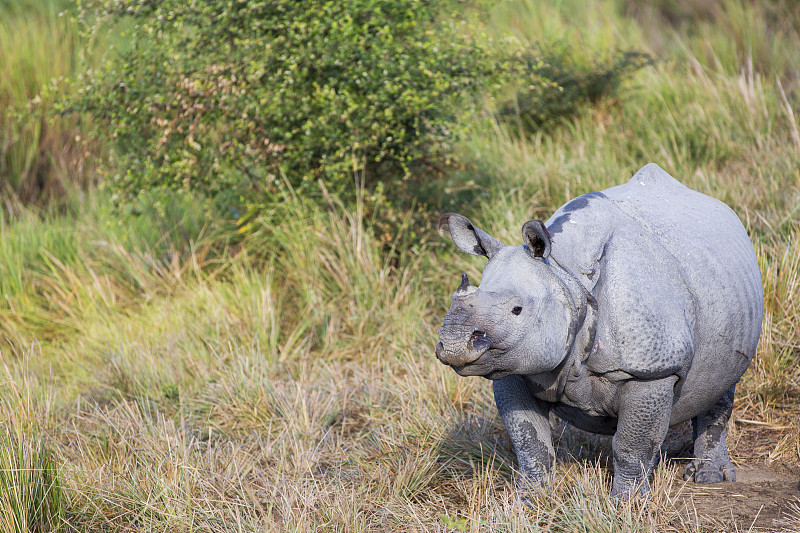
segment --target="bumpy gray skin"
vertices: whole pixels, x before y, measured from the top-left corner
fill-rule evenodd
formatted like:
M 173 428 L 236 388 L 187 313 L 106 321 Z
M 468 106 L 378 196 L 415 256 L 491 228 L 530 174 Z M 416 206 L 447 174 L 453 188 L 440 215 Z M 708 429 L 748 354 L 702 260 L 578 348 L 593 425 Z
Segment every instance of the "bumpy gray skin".
M 592 432 L 613 435 L 614 474 L 612 496 L 649 495 L 648 480 L 669 426 L 691 419 L 694 427 L 694 459 L 686 468 L 685 478 L 702 484 L 736 479 L 727 451 L 726 425 L 731 413 L 735 385 L 754 357 L 761 330 L 764 297 L 754 249 L 739 219 L 724 203 L 683 186 L 657 165 L 648 163 L 627 184 L 578 197 L 560 208 L 545 224 L 535 219 L 524 224 L 522 246 L 506 246 L 455 213 L 440 218 L 440 231 L 450 235 L 461 251 L 488 257 L 479 287 L 470 285 L 465 273 L 440 330 L 436 356 L 462 376 L 482 376 L 492 380 L 497 407 L 517 454 L 520 472 L 518 490 L 547 485 L 554 470 L 554 454 L 548 418 L 550 410 L 577 427 Z

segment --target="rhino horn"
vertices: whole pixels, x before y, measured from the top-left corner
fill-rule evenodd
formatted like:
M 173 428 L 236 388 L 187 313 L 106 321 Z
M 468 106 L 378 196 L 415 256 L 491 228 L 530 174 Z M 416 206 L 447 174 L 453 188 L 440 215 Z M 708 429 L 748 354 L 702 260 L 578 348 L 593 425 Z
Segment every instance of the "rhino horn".
M 455 293 L 459 296 L 466 296 L 473 293 L 477 290 L 475 287 L 470 285 L 468 277 L 465 271 L 462 275 L 461 283 Z

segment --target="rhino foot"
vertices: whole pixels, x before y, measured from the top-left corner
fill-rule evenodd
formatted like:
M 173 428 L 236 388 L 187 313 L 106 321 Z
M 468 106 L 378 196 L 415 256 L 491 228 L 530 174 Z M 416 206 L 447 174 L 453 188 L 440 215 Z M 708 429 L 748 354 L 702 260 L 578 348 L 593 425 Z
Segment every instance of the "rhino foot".
M 711 461 L 704 461 L 694 460 L 687 465 L 683 476 L 685 481 L 694 481 L 695 483 L 706 484 L 718 483 L 724 481 L 736 482 L 736 471 L 730 461 L 723 461 L 721 465 Z
M 698 416 L 693 419 L 694 446 L 694 459 L 686 467 L 684 474 L 684 481 L 692 480 L 696 483 L 708 484 L 736 480 L 736 472 L 729 458 L 727 450 L 726 437 L 727 433 L 726 426 L 731 414 L 735 387 L 731 388 L 709 411 Z
M 638 481 L 633 480 L 626 483 L 621 480 L 619 475 L 615 474 L 613 487 L 612 485 L 611 497 L 618 500 L 627 501 L 634 499 L 650 500 L 651 496 L 649 483 L 646 478 Z
M 541 504 L 536 500 L 540 500 L 537 495 L 546 493 L 550 486 L 545 479 L 533 479 L 521 473 L 515 485 L 515 499 L 518 504 L 531 509 L 536 509 Z

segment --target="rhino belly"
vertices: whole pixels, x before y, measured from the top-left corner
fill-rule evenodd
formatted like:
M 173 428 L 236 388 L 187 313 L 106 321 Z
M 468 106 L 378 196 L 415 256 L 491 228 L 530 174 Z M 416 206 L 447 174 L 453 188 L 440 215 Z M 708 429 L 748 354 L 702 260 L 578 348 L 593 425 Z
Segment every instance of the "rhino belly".
M 617 418 L 609 416 L 597 416 L 588 414 L 584 411 L 576 407 L 566 406 L 568 405 L 556 405 L 552 410 L 557 416 L 579 429 L 585 431 L 592 433 L 608 435 L 612 435 L 616 432 L 617 426 Z

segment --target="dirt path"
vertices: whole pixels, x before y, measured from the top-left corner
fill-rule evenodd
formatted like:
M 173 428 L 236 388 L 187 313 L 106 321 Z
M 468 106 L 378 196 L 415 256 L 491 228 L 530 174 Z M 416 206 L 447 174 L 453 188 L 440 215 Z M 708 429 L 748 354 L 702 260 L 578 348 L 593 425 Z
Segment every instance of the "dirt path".
M 800 468 L 787 465 L 737 465 L 737 483 L 726 482 L 712 485 L 698 485 L 693 483 L 677 484 L 674 495 L 686 504 L 686 511 L 691 520 L 707 528 L 711 531 L 751 532 L 800 532 Z

